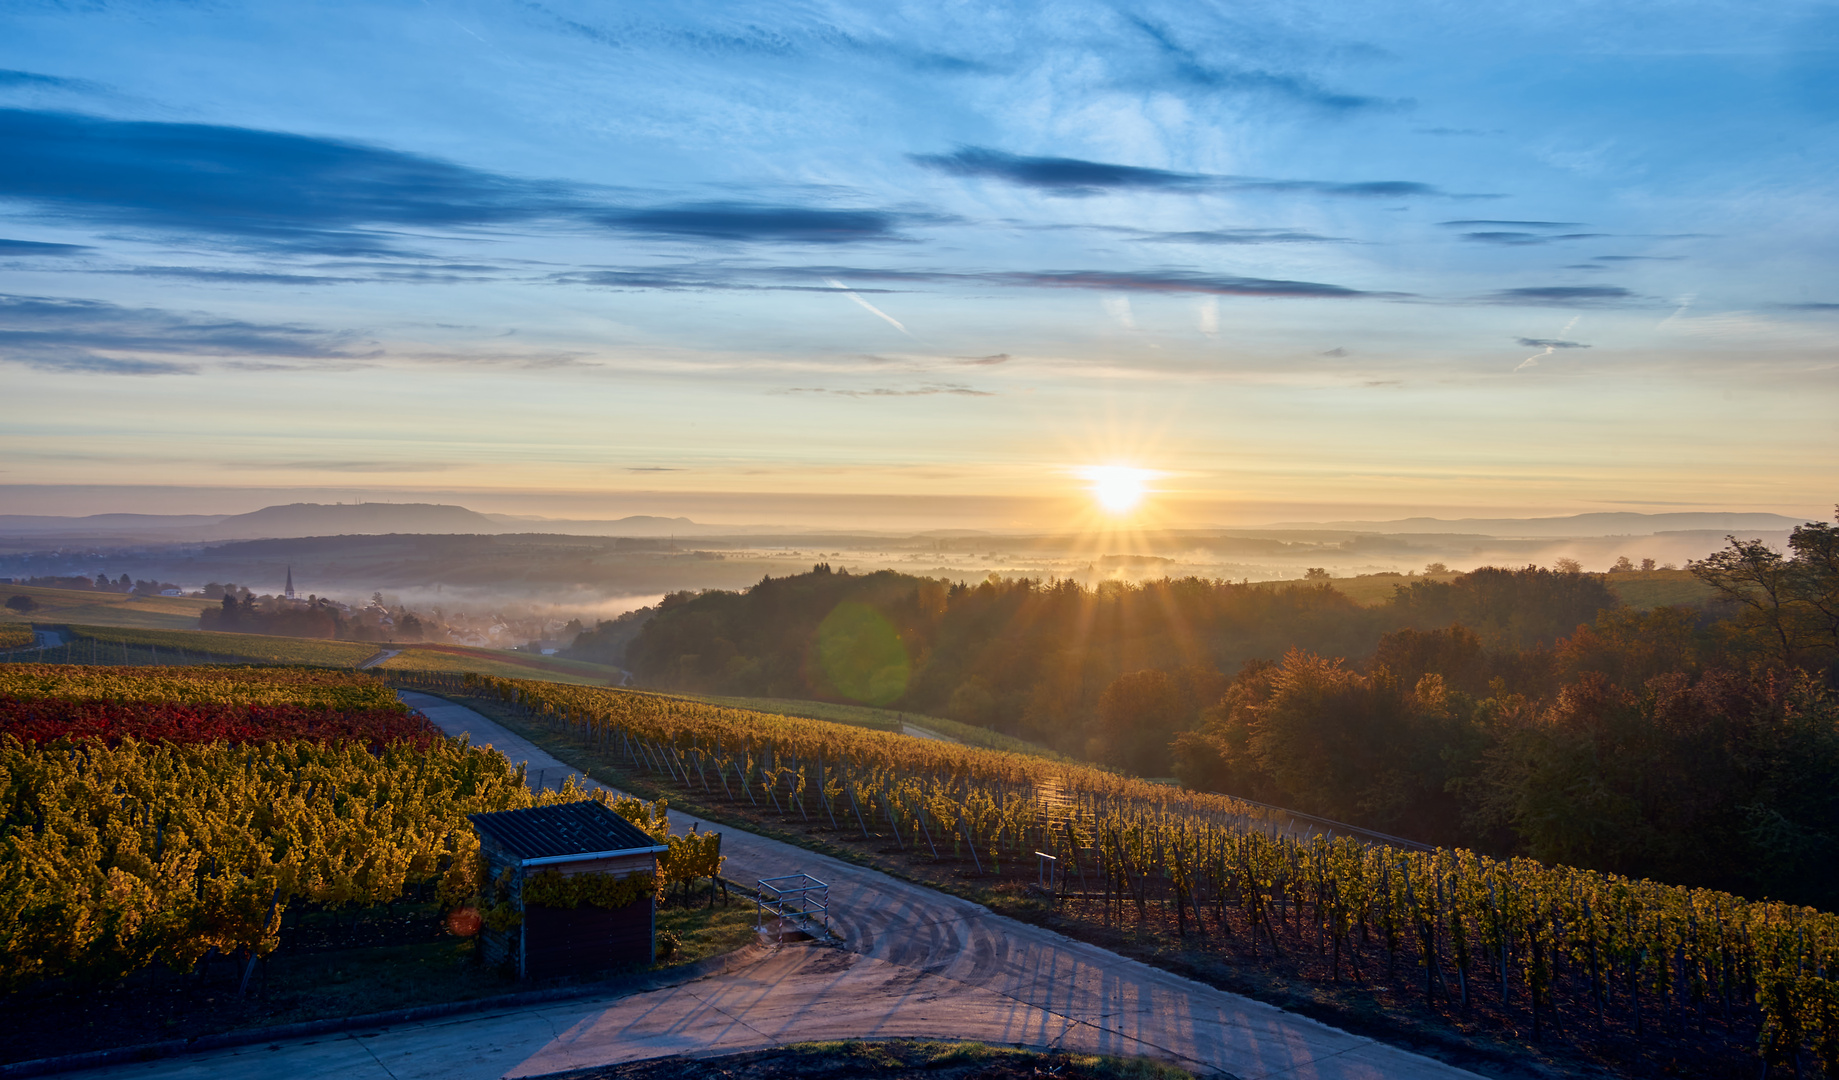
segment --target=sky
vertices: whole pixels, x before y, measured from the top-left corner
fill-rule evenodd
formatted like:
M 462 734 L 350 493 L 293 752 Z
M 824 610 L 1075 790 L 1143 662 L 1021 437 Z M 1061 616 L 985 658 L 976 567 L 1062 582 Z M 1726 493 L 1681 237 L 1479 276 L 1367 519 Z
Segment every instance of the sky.
M 1142 519 L 1164 524 L 1702 509 L 1831 516 L 1839 451 L 1839 206 L 1839 5 L 1798 3 L 767 3 L 13 3 L 0 20 L 0 513 L 241 512 L 276 501 L 427 500 L 567 518 L 667 512 L 708 520 L 1039 528 L 1090 510 L 1094 466 L 1143 469 Z

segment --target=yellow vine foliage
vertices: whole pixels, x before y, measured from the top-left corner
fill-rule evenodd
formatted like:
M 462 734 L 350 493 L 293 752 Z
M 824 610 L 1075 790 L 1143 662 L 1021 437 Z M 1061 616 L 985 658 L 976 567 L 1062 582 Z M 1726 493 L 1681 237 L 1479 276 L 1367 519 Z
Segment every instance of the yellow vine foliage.
M 237 666 L 159 667 L 104 667 L 77 665 L 0 665 L 0 696 L 23 700 L 56 699 L 144 703 L 288 705 L 339 710 L 382 710 L 407 711 L 390 688 L 363 674 L 312 668 L 262 668 Z
M 575 785 L 534 795 L 503 755 L 448 738 L 423 751 L 401 742 L 374 753 L 362 744 L 301 741 L 241 745 L 74 741 L 29 745 L 0 734 L 0 985 L 16 987 L 63 974 L 109 979 L 157 962 L 187 970 L 208 950 L 265 954 L 276 946 L 281 913 L 298 898 L 328 905 L 372 904 L 396 898 L 408 885 L 438 882 L 438 895 L 451 903 L 478 893 L 478 839 L 465 815 L 585 798 Z
M 1546 999 L 1558 961 L 1587 976 L 1597 993 L 1613 980 L 1661 1000 L 1751 999 L 1760 1013 L 1764 1059 L 1781 1060 L 1806 1045 L 1828 1070 L 1839 1069 L 1839 916 L 1805 907 L 1464 850 L 1421 850 L 1356 839 L 1293 835 L 1271 810 L 1224 797 L 1170 788 L 1080 765 L 631 692 L 471 676 L 449 688 L 501 700 L 601 741 L 645 769 L 670 774 L 715 796 L 756 801 L 797 796 L 800 813 L 847 815 L 874 815 L 941 849 L 968 843 L 979 857 L 1027 859 L 1037 843 L 1068 858 L 1069 870 L 1105 883 L 1108 896 L 1144 907 L 1150 881 L 1165 882 L 1176 907 L 1235 904 L 1262 933 L 1276 920 L 1298 929 L 1306 918 L 1326 936 L 1371 931 L 1397 949 L 1443 956 L 1472 978 L 1515 984 L 1535 1003 Z M 1492 969 L 1468 973 L 1479 951 Z

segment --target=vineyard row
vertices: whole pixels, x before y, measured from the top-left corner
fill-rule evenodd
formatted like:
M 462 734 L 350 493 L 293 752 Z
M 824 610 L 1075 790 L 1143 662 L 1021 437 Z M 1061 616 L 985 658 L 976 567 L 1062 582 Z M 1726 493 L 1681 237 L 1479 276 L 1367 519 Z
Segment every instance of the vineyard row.
M 1463 1004 L 1483 995 L 1505 1015 L 1529 1015 L 1535 1033 L 1550 1024 L 1680 1025 L 1687 1016 L 1717 1015 L 1751 1024 L 1765 1060 L 1782 1061 L 1805 1046 L 1828 1068 L 1839 1067 L 1839 918 L 1813 909 L 1460 850 L 1420 851 L 1281 831 L 1265 810 L 1222 797 L 1183 792 L 1076 765 L 621 691 L 479 677 L 396 672 L 397 682 L 500 701 L 530 720 L 568 730 L 632 765 L 709 798 L 733 800 L 867 835 L 884 830 L 902 846 L 940 858 L 969 858 L 978 874 L 1054 858 L 1053 896 L 1116 922 L 1170 912 L 1180 934 L 1249 934 L 1248 947 L 1278 955 L 1310 948 L 1326 960 L 1328 978 L 1377 979 L 1360 958 L 1383 951 L 1388 982 L 1413 969 L 1422 994 Z M 1569 1016 L 1556 1014 L 1561 983 Z

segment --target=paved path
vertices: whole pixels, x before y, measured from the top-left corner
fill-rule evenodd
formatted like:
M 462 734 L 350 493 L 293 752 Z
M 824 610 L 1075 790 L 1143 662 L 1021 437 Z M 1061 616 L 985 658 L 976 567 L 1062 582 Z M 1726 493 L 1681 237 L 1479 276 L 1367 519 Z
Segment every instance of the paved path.
M 110 1077 L 168 1080 L 231 1077 L 288 1080 L 327 1076 L 382 1080 L 495 1080 L 675 1054 L 707 1055 L 755 1050 L 809 1039 L 912 1037 L 954 1038 L 1161 1058 L 1203 1074 L 1293 1080 L 1474 1080 L 1474 1075 L 994 914 L 980 905 L 730 827 L 712 826 L 723 831 L 728 877 L 745 881 L 804 870 L 832 884 L 831 907 L 845 946 L 756 949 L 758 958 L 685 985 L 617 998 L 578 999 L 276 1045 L 252 1047 L 104 1070 Z M 449 734 L 466 734 L 528 764 L 531 782 L 553 787 L 575 770 L 471 710 L 425 694 L 402 694 Z M 672 812 L 678 830 L 698 820 Z

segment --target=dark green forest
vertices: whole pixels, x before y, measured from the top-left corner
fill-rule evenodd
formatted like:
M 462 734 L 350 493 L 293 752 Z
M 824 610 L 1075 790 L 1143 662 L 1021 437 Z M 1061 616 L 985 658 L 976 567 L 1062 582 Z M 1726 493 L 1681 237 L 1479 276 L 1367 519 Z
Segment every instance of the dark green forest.
M 747 591 L 670 595 L 657 608 L 583 634 L 577 655 L 623 646 L 623 661 L 645 686 L 703 692 L 864 702 L 978 723 L 1119 769 L 1272 803 L 1416 839 L 1834 907 L 1839 890 L 1839 529 L 1813 522 L 1794 530 L 1787 553 L 1739 540 L 1691 568 L 1714 592 L 1702 606 L 1628 609 L 1599 576 L 1569 570 L 1482 568 L 1448 581 L 1407 579 L 1387 603 L 1361 608 L 1326 583 L 1252 584 L 1185 579 L 1084 588 L 1072 582 L 1000 581 L 952 583 L 885 572 L 855 576 L 818 565 L 811 573 L 763 580 Z

